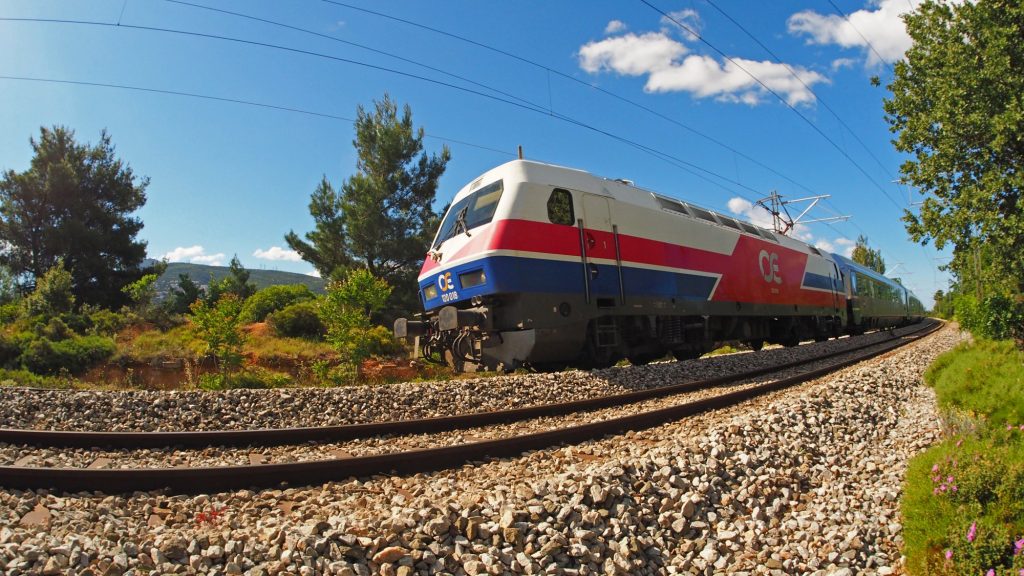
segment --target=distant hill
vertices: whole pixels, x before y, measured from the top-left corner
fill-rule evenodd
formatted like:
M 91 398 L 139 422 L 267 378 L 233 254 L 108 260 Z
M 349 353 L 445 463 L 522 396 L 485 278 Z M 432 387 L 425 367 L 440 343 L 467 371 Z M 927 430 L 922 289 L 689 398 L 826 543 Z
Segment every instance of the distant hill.
M 205 287 L 211 283 L 211 277 L 215 281 L 229 275 L 229 268 L 225 266 L 214 266 L 190 263 L 168 263 L 167 269 L 158 279 L 155 286 L 158 298 L 163 298 L 170 294 L 172 288 L 176 288 L 180 274 L 188 274 L 191 279 L 198 284 Z M 294 284 L 304 284 L 317 294 L 325 291 L 326 282 L 319 278 L 298 273 L 272 270 L 254 269 L 248 269 L 250 276 L 249 281 L 259 288 L 273 285 Z

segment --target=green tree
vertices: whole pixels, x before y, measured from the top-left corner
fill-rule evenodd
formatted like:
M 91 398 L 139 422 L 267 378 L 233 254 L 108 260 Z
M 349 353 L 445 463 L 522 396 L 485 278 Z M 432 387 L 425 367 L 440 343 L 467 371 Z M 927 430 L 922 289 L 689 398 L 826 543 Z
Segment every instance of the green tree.
M 382 279 L 395 288 L 388 303 L 391 312 L 408 311 L 418 308 L 416 276 L 440 220 L 433 207 L 439 180 L 451 155 L 446 146 L 439 154 L 429 155 L 423 151 L 423 129 L 413 127 L 411 108 L 405 106 L 400 116 L 396 105 L 386 93 L 382 101 L 375 101 L 372 112 L 358 106 L 354 145 L 358 156 L 356 173 L 342 183 L 340 193 L 335 191 L 325 177 L 313 194 L 309 205 L 316 227 L 302 238 L 292 231 L 285 238 L 289 246 L 314 265 L 324 278 L 339 277 L 347 270 L 358 267 L 367 269 L 371 275 Z
M 868 244 L 868 240 L 866 236 L 860 235 L 857 240 L 851 258 L 852 260 L 869 268 L 881 274 L 885 274 L 886 266 L 881 254 L 880 250 L 870 248 Z
M 374 277 L 368 270 L 360 269 L 349 270 L 342 281 L 333 281 L 328 286 L 327 292 L 320 303 L 320 317 L 326 329 L 326 338 L 341 354 L 345 361 L 357 365 L 371 355 L 386 352 L 379 331 L 372 326 L 371 315 L 385 306 L 391 293 L 391 288 L 384 280 Z
M 211 281 L 209 293 L 206 300 L 211 303 L 217 302 L 223 294 L 233 294 L 243 301 L 253 295 L 256 291 L 256 286 L 249 282 L 250 275 L 249 271 L 244 268 L 235 254 L 229 265 L 229 274 L 217 282 Z
M 181 273 L 179 277 L 177 288 L 171 289 L 171 298 L 169 306 L 171 312 L 177 314 L 183 314 L 189 311 L 192 304 L 197 300 L 203 298 L 205 291 L 202 287 L 194 282 L 187 273 Z
M 206 351 L 215 358 L 220 372 L 219 381 L 215 387 L 227 387 L 231 371 L 241 364 L 242 356 L 241 351 L 246 337 L 240 329 L 241 325 L 240 319 L 243 302 L 237 295 L 229 293 L 221 296 L 215 303 L 211 304 L 203 300 L 196 300 L 191 306 L 192 333 L 206 344 Z
M 0 265 L 0 305 L 8 304 L 16 300 L 19 296 L 18 286 L 15 277 L 6 266 Z
M 141 266 L 146 254 L 146 243 L 135 238 L 144 225 L 141 220 L 130 215 L 145 205 L 148 178 L 136 178 L 129 166 L 117 158 L 109 135 L 103 131 L 96 145 L 76 143 L 73 130 L 58 126 L 51 129 L 41 128 L 39 139 L 29 139 L 34 152 L 29 169 L 19 173 L 8 169 L 0 178 L 0 243 L 7 245 L 0 253 L 0 262 L 28 284 L 40 277 L 62 257 L 73 278 L 73 291 L 80 304 L 95 304 L 115 308 L 128 301 L 121 289 L 145 274 Z
M 73 310 L 75 302 L 75 298 L 72 288 L 72 273 L 67 270 L 62 259 L 57 259 L 56 264 L 35 281 L 35 289 L 24 301 L 26 310 L 29 315 L 40 315 L 46 317 L 54 317 Z
M 902 180 L 918 188 L 925 197 L 918 216 L 908 211 L 903 218 L 911 238 L 924 244 L 932 240 L 940 248 L 952 243 L 955 257 L 949 267 L 956 276 L 974 275 L 976 285 L 981 286 L 980 260 L 987 251 L 991 263 L 998 268 L 1004 291 L 1024 294 L 1024 207 L 1020 202 L 1024 182 L 1024 60 L 1024 3 L 1011 0 L 981 0 L 957 4 L 928 1 L 906 16 L 907 30 L 914 42 L 904 61 L 898 62 L 884 107 L 897 150 L 913 155 L 901 167 Z

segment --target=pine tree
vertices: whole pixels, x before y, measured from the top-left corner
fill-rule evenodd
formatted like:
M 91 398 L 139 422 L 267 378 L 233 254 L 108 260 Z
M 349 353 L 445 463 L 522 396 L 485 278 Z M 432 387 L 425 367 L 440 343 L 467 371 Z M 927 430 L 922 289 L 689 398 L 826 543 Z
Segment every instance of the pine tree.
M 109 135 L 104 130 L 96 145 L 76 143 L 73 130 L 58 126 L 51 129 L 41 128 L 39 138 L 29 140 L 35 153 L 27 170 L 19 173 L 9 170 L 0 177 L 0 243 L 7 245 L 0 253 L 0 265 L 7 266 L 27 289 L 61 258 L 72 276 L 73 292 L 79 304 L 94 304 L 115 308 L 127 303 L 127 295 L 121 290 L 147 273 L 141 266 L 146 254 L 146 242 L 135 239 L 144 223 L 131 215 L 145 204 L 148 179 L 136 177 L 130 167 L 117 158 Z
M 439 154 L 429 155 L 423 151 L 423 128 L 413 128 L 411 109 L 406 105 L 399 116 L 397 106 L 386 93 L 382 101 L 375 101 L 372 112 L 359 107 L 357 113 L 355 146 L 358 156 L 356 173 L 343 183 L 338 194 L 325 177 L 311 197 L 310 208 L 316 228 L 305 235 L 305 241 L 292 231 L 285 238 L 290 247 L 315 266 L 324 278 L 340 278 L 346 270 L 364 267 L 374 276 L 382 279 L 394 288 L 388 306 L 391 314 L 418 309 L 416 277 L 440 218 L 433 208 L 438 182 L 451 155 L 446 146 Z

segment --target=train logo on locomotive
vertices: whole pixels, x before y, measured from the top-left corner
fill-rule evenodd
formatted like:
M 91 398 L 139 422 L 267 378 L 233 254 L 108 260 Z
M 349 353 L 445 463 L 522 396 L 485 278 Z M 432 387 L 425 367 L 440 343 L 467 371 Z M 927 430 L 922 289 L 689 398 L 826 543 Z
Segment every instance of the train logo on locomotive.
M 779 272 L 778 253 L 770 253 L 766 250 L 761 250 L 759 256 L 759 261 L 760 271 L 765 281 L 771 283 L 782 284 L 783 280 Z

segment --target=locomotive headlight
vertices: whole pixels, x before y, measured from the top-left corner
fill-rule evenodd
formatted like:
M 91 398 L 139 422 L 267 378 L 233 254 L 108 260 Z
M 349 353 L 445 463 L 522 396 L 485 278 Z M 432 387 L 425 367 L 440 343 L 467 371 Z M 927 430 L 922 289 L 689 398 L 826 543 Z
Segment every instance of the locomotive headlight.
M 486 277 L 483 269 L 463 273 L 459 275 L 460 284 L 462 288 L 470 288 L 484 284 L 486 281 Z
M 424 288 L 423 292 L 426 300 L 432 300 L 438 296 L 438 289 L 436 285 L 430 284 Z

